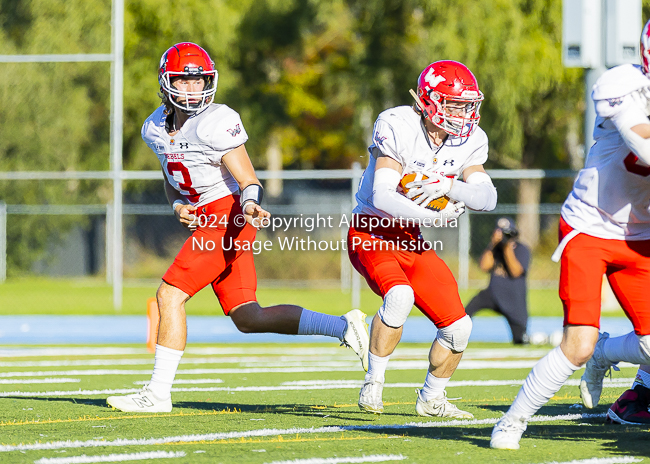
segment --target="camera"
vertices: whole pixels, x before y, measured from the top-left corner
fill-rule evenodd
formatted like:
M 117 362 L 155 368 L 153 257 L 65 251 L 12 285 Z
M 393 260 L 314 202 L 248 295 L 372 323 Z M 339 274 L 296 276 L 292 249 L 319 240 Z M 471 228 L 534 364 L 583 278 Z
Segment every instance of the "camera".
M 519 232 L 514 221 L 512 219 L 505 217 L 501 217 L 497 222 L 497 228 L 501 230 L 503 235 L 502 243 L 509 241 L 507 240 L 516 239 L 518 236 Z
M 502 229 L 502 231 L 504 239 L 513 239 L 517 238 L 518 234 L 518 230 L 514 229 Z

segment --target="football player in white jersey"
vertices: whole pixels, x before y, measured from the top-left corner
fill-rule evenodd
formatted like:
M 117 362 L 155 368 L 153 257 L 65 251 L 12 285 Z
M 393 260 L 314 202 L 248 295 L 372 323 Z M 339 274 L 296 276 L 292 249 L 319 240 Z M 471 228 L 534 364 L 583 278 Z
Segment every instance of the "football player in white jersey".
M 438 332 L 429 355 L 430 364 L 424 387 L 418 391 L 416 409 L 417 415 L 457 418 L 471 418 L 473 414 L 460 410 L 447 400 L 445 388 L 457 366 L 469 340 L 472 324 L 461 303 L 456 282 L 449 268 L 423 240 L 419 225 L 434 225 L 457 220 L 467 207 L 476 210 L 492 210 L 496 206 L 497 192 L 483 167 L 488 155 L 488 137 L 478 126 L 480 105 L 483 99 L 475 77 L 465 65 L 454 61 L 438 61 L 426 67 L 419 77 L 414 106 L 399 106 L 382 112 L 375 123 L 369 161 L 356 195 L 357 204 L 348 237 L 348 253 L 354 267 L 366 280 L 372 290 L 384 299 L 372 323 L 368 372 L 360 393 L 359 408 L 377 414 L 383 413 L 382 392 L 388 360 L 400 339 L 403 326 L 414 304 L 437 326 Z
M 568 197 L 562 207 L 560 223 L 560 243 L 553 257 L 555 261 L 561 260 L 559 293 L 564 307 L 564 335 L 561 344 L 536 364 L 527 378 L 509 410 L 495 426 L 491 437 L 491 448 L 517 449 L 528 420 L 556 393 L 573 373 L 587 362 L 587 367 L 579 385 L 584 405 L 591 409 L 598 404 L 606 371 L 617 362 L 626 361 L 638 364 L 650 364 L 650 299 L 647 292 L 650 281 L 650 131 L 649 109 L 650 84 L 647 53 L 648 29 L 647 24 L 642 37 L 643 66 L 627 64 L 607 70 L 594 85 L 592 95 L 597 115 L 594 131 L 594 143 Z M 599 334 L 602 277 L 605 273 L 618 300 L 634 327 L 634 331 L 622 337 L 610 338 L 607 333 Z M 645 368 L 639 375 L 648 378 Z M 649 418 L 646 403 L 645 418 Z
M 288 334 L 317 334 L 335 337 L 356 352 L 367 371 L 368 334 L 364 313 L 355 309 L 340 318 L 307 310 L 298 306 L 283 305 L 261 308 L 256 299 L 257 284 L 252 247 L 256 232 L 271 215 L 261 207 L 262 190 L 244 145 L 248 138 L 239 115 L 227 106 L 213 102 L 218 75 L 213 62 L 205 51 L 194 43 L 179 43 L 168 49 L 161 58 L 159 76 L 163 104 L 144 122 L 141 136 L 159 159 L 164 173 L 166 194 L 178 220 L 193 232 L 162 279 L 157 295 L 160 319 L 152 381 L 139 392 L 131 395 L 109 397 L 106 402 L 114 408 L 128 412 L 168 412 L 172 410 L 171 391 L 174 377 L 186 344 L 186 319 L 184 305 L 196 293 L 207 285 L 211 285 L 226 315 L 230 316 L 238 329 L 244 333 L 269 332 Z

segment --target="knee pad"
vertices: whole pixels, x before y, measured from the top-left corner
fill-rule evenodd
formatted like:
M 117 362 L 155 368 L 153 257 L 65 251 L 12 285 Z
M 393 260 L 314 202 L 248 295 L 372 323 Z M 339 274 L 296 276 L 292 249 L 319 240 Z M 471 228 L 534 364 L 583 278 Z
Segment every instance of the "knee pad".
M 396 285 L 389 290 L 384 297 L 384 303 L 379 309 L 378 314 L 382 321 L 389 327 L 396 328 L 403 326 L 414 304 L 414 293 L 412 288 L 407 285 Z
M 648 361 L 649 364 L 650 362 L 650 335 L 646 335 L 644 336 L 640 336 L 638 337 L 639 341 L 639 346 L 641 353 L 645 356 Z
M 446 327 L 438 329 L 436 339 L 441 346 L 455 352 L 463 352 L 467 347 L 472 329 L 472 323 L 471 318 L 467 315 Z

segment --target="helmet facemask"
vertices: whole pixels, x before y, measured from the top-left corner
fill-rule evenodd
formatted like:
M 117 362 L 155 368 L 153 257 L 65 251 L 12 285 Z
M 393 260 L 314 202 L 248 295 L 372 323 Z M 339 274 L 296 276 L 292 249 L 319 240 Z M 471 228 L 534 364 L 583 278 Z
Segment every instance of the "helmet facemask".
M 431 120 L 436 126 L 442 129 L 449 134 L 460 137 L 468 137 L 474 132 L 480 120 L 480 107 L 483 99 L 483 95 L 479 93 L 475 96 L 466 98 L 458 97 L 450 98 L 442 96 L 435 92 L 430 92 L 431 99 L 436 105 L 438 110 Z M 472 92 L 474 95 L 478 92 Z
M 426 91 L 423 89 L 418 89 L 419 96 L 412 91 L 411 92 L 422 113 L 423 117 L 430 120 L 435 125 L 449 134 L 454 136 L 463 137 L 468 137 L 474 132 L 480 120 L 480 107 L 484 97 L 481 91 L 464 91 L 462 96 L 446 97 L 432 90 Z
M 158 76 L 163 102 L 170 111 L 174 106 L 187 114 L 193 114 L 209 105 L 216 91 L 217 86 L 218 74 L 213 61 L 205 50 L 192 42 L 184 42 L 172 45 L 162 56 L 160 62 Z M 203 78 L 204 85 L 202 91 L 181 91 L 171 83 L 176 78 Z
M 200 68 L 192 70 L 186 67 L 187 73 L 165 72 L 161 78 L 161 88 L 170 103 L 185 113 L 191 114 L 202 109 L 208 105 L 211 101 L 216 92 L 216 88 L 215 83 L 217 79 L 218 75 L 216 70 L 210 71 L 204 71 Z M 202 91 L 192 92 L 180 91 L 173 85 L 172 81 L 179 77 L 201 77 L 204 82 L 204 87 Z M 184 99 L 184 102 L 179 100 Z

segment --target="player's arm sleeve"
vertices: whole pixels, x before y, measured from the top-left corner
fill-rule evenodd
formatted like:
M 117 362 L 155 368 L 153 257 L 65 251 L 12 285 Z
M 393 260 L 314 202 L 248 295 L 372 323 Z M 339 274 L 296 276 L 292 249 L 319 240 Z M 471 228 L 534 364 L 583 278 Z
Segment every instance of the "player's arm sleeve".
M 479 211 L 491 211 L 496 207 L 497 201 L 497 192 L 490 177 L 483 171 L 470 174 L 464 182 L 458 179 L 454 180 L 448 196 L 457 201 L 463 201 L 468 208 Z M 487 161 L 488 155 L 488 140 L 486 134 L 482 132 L 476 132 L 475 136 L 480 136 L 479 141 L 476 148 L 468 158 L 461 168 L 461 172 L 472 166 L 481 166 Z
M 482 211 L 491 211 L 496 207 L 498 195 L 490 177 L 484 172 L 481 171 L 472 173 L 468 176 L 465 182 L 458 179 L 454 180 L 448 196 L 454 200 L 464 202 L 467 207 L 473 210 Z
M 418 205 L 397 192 L 397 187 L 400 181 L 401 177 L 400 173 L 393 169 L 389 168 L 381 168 L 374 172 L 373 193 L 373 205 L 396 219 L 419 219 L 419 220 L 440 218 L 442 214 L 427 209 Z
M 205 117 L 197 129 L 197 136 L 212 148 L 212 152 L 207 155 L 211 163 L 217 164 L 221 164 L 221 160 L 224 155 L 236 148 L 244 144 L 248 139 L 244 126 L 238 113 L 225 106 Z
M 384 155 L 398 162 L 403 166 L 405 166 L 406 162 L 402 147 L 401 146 L 393 128 L 389 123 L 381 119 L 378 119 L 373 129 L 373 145 Z
M 650 124 L 650 121 L 644 110 L 640 101 L 637 101 L 643 97 L 634 98 L 633 95 L 629 94 L 623 97 L 615 99 L 595 101 L 596 113 L 600 116 L 606 118 L 610 118 L 612 122 L 629 148 L 645 163 L 650 165 L 650 139 L 641 136 L 632 130 L 633 127 L 644 124 Z

